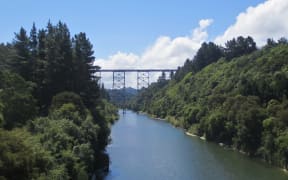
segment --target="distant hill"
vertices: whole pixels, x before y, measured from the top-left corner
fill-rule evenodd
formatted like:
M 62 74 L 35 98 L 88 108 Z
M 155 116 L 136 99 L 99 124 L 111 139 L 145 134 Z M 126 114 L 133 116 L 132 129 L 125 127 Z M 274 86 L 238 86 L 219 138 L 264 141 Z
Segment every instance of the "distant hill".
M 107 90 L 110 97 L 111 102 L 116 105 L 121 107 L 125 106 L 126 102 L 130 101 L 130 100 L 138 94 L 138 90 L 131 87 L 127 87 L 129 88 L 122 89 L 112 90 L 114 89 L 109 89 Z

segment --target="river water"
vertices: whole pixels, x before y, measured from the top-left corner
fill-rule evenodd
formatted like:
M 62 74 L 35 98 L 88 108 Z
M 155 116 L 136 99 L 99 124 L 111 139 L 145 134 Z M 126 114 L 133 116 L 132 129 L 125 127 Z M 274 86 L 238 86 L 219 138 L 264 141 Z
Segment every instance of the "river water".
M 135 113 L 127 110 L 126 114 L 119 113 L 121 118 L 113 125 L 111 134 L 112 138 L 112 142 L 107 149 L 111 161 L 110 172 L 105 180 L 213 180 L 288 180 L 288 174 L 277 168 L 268 165 L 257 160 L 253 160 L 237 152 L 230 150 L 226 150 L 214 143 L 207 142 L 202 140 L 197 137 L 192 137 L 188 136 L 180 129 L 175 128 L 168 123 L 150 118 L 145 115 Z

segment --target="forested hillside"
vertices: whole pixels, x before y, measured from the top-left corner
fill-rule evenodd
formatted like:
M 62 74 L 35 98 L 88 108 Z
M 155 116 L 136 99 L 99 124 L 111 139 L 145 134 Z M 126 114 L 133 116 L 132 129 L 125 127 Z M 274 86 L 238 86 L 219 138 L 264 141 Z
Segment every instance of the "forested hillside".
M 38 30 L 34 24 L 29 34 L 23 27 L 15 36 L 13 42 L 0 45 L 0 179 L 86 179 L 90 179 L 95 172 L 106 170 L 109 166 L 109 158 L 104 149 L 109 141 L 110 125 L 117 117 L 117 109 L 102 98 L 97 77 L 93 76 L 98 67 L 93 65 L 94 59 L 92 45 L 84 32 L 71 37 L 67 24 L 60 22 L 55 26 L 49 22 L 46 28 Z
M 267 44 L 258 51 L 255 43 L 251 37 L 244 38 L 240 37 L 227 42 L 225 47 L 218 46 L 213 43 L 203 43 L 193 60 L 187 60 L 184 66 L 179 68 L 172 80 L 168 81 L 160 81 L 151 85 L 148 89 L 144 90 L 135 98 L 130 103 L 130 107 L 138 111 L 144 111 L 150 114 L 166 119 L 175 125 L 183 128 L 187 131 L 204 137 L 208 140 L 217 142 L 236 149 L 245 153 L 251 156 L 257 156 L 262 158 L 268 162 L 282 167 L 288 169 L 288 98 L 288 45 L 287 40 L 283 38 L 276 42 L 271 39 L 267 39 Z
M 136 89 L 129 87 L 128 88 L 122 89 L 109 89 L 107 90 L 110 101 L 112 103 L 118 107 L 122 108 L 126 108 L 126 102 L 130 101 L 132 98 L 136 96 L 138 92 L 137 89 Z

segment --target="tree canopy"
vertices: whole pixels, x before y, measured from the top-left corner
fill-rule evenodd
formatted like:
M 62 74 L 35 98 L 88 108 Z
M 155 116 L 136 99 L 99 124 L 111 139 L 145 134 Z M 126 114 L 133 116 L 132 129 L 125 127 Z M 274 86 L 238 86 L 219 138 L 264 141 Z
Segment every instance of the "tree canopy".
M 90 179 L 96 170 L 107 170 L 109 166 L 109 157 L 105 152 L 105 148 L 109 141 L 110 125 L 117 117 L 117 109 L 101 97 L 98 79 L 94 76 L 95 72 L 99 67 L 94 65 L 94 56 L 93 47 L 85 33 L 81 32 L 72 37 L 66 24 L 60 21 L 55 25 L 48 21 L 47 27 L 39 30 L 33 25 L 29 35 L 24 28 L 20 28 L 12 43 L 0 45 L 0 179 Z

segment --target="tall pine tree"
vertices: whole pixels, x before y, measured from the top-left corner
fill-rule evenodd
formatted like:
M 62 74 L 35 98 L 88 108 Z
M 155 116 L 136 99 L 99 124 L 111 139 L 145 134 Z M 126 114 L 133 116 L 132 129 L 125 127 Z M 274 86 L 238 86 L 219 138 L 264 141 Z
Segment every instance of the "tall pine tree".
M 21 26 L 19 33 L 15 33 L 15 38 L 13 42 L 13 44 L 16 50 L 17 56 L 17 58 L 12 63 L 15 70 L 18 73 L 26 80 L 31 80 L 32 75 L 31 74 L 32 70 L 31 68 L 30 49 L 29 50 L 30 44 L 29 38 L 27 35 L 26 30 L 22 27 Z
M 92 106 L 93 103 L 89 97 L 90 95 L 94 95 L 94 99 L 100 98 L 99 97 L 99 89 L 98 85 L 97 80 L 94 75 L 95 73 L 99 68 L 98 66 L 94 66 L 94 62 L 95 58 L 93 55 L 94 54 L 93 47 L 88 38 L 87 38 L 85 33 L 79 33 L 79 34 L 75 36 L 73 40 L 74 56 L 74 83 L 75 91 L 81 95 L 84 99 L 84 101 Z

